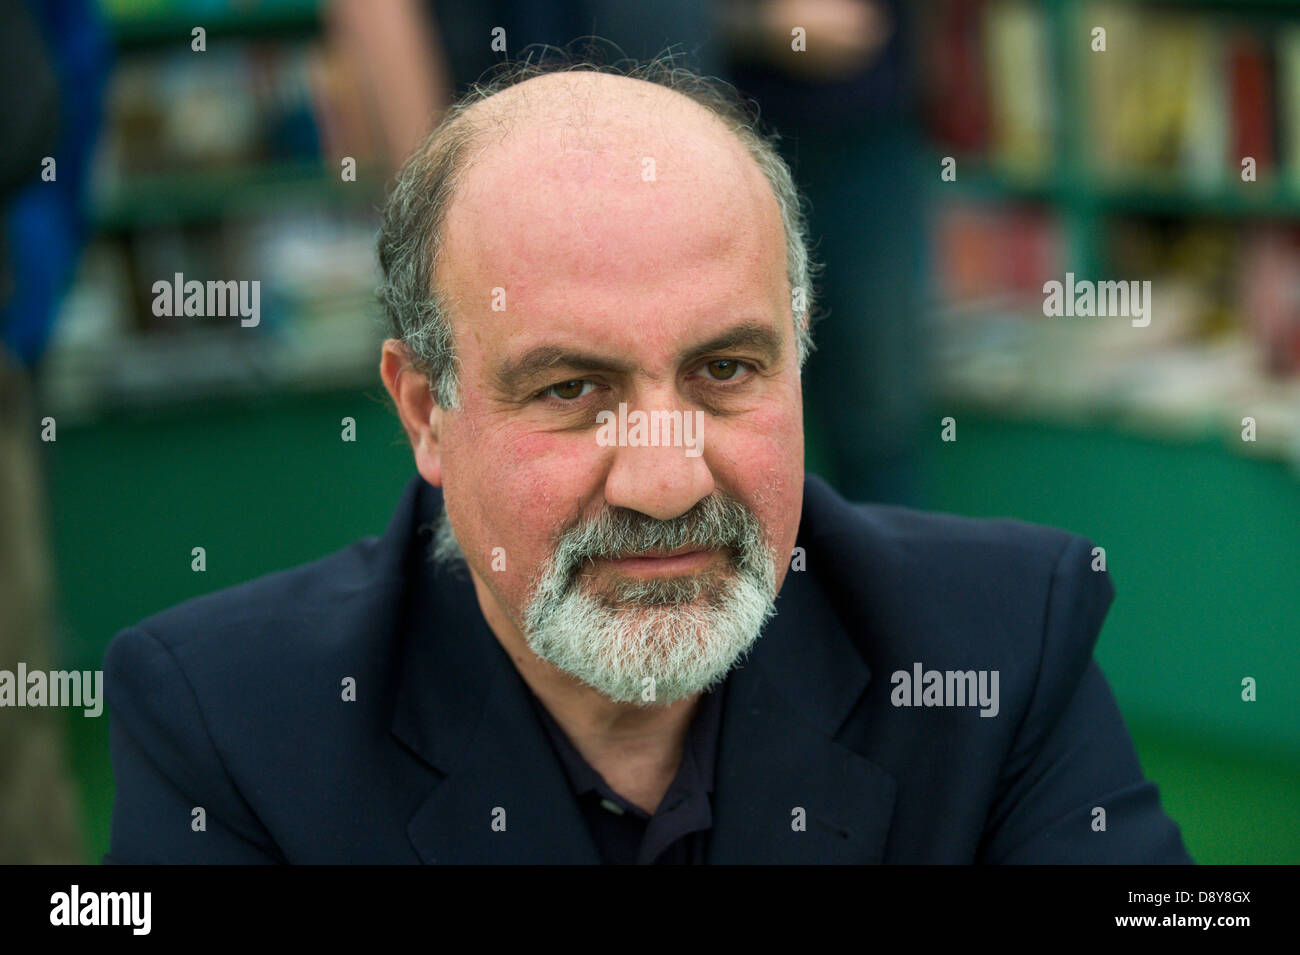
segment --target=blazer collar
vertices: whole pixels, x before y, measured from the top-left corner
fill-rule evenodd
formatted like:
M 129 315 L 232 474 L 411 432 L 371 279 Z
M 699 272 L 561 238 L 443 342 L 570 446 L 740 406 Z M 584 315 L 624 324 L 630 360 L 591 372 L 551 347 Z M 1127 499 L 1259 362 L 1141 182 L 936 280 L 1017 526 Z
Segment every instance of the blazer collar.
M 599 856 L 561 767 L 528 700 L 528 688 L 484 621 L 469 577 L 434 568 L 428 557 L 432 523 L 441 511 L 441 494 L 417 476 L 409 485 L 383 541 L 402 555 L 401 667 L 391 732 L 442 777 L 411 817 L 407 834 L 425 863 L 599 863 Z M 756 862 L 877 862 L 883 855 L 896 788 L 893 777 L 834 739 L 865 690 L 871 675 L 814 575 L 818 566 L 833 566 L 834 554 L 817 550 L 816 517 L 830 489 L 812 477 L 806 485 L 799 545 L 805 547 L 808 570 L 789 572 L 777 601 L 777 612 L 747 659 L 730 675 L 720 737 L 714 795 L 714 821 L 706 859 L 713 864 Z
M 790 571 L 777 601 L 777 612 L 744 665 L 732 672 L 724 717 L 714 798 L 714 826 L 705 860 L 713 864 L 748 863 L 876 863 L 882 860 L 893 809 L 896 785 L 893 776 L 834 739 L 866 689 L 871 675 L 812 574 L 817 562 L 835 558 L 808 548 L 808 571 Z

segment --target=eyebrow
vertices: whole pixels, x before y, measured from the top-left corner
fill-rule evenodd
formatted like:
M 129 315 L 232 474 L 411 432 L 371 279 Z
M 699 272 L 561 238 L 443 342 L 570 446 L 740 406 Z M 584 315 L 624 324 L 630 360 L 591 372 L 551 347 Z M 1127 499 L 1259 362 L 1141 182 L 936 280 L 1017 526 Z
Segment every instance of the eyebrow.
M 679 357 L 679 363 L 684 364 L 711 353 L 728 351 L 736 349 L 750 349 L 756 352 L 766 361 L 773 361 L 781 355 L 781 343 L 775 331 L 769 326 L 753 322 L 745 322 L 731 328 L 708 340 L 683 352 Z
M 544 345 L 532 348 L 516 358 L 506 360 L 499 365 L 494 375 L 498 388 L 507 392 L 551 368 L 560 367 L 615 374 L 626 374 L 635 369 L 635 363 L 595 353 L 557 346 Z M 677 359 L 681 365 L 709 354 L 740 348 L 753 349 L 769 362 L 780 356 L 781 342 L 773 329 L 757 322 L 743 322 L 706 341 L 682 350 Z

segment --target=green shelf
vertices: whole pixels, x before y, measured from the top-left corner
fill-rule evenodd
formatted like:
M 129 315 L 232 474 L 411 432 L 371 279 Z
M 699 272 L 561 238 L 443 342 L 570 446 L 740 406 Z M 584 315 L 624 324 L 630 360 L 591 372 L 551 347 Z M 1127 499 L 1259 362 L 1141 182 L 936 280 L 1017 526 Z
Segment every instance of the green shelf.
M 937 195 L 941 199 L 949 189 L 959 196 L 1018 201 L 1043 202 L 1061 205 L 1071 198 L 1083 200 L 1112 215 L 1198 216 L 1232 218 L 1300 218 L 1300 188 L 1290 188 L 1281 181 L 1237 185 L 1233 184 L 1208 189 L 1189 184 L 1165 186 L 1136 181 L 1102 183 L 1070 182 L 1056 176 L 1034 179 L 1007 174 L 984 165 L 964 169 L 959 157 L 957 181 L 940 185 Z
M 218 38 L 254 38 L 310 35 L 320 27 L 321 0 L 278 0 L 264 3 L 233 3 L 219 10 L 193 10 L 182 4 L 170 4 L 165 8 L 149 12 L 129 13 L 107 4 L 109 25 L 119 48 L 145 48 L 177 43 L 189 44 L 193 27 L 204 27 L 209 42 Z
M 262 212 L 286 201 L 316 203 L 374 201 L 374 191 L 367 177 L 360 173 L 356 182 L 343 182 L 338 174 L 316 161 L 296 161 L 227 169 L 134 176 L 120 185 L 106 189 L 92 202 L 92 217 L 99 230 L 124 231 L 150 226 L 217 220 Z
M 1167 188 L 1136 184 L 1100 188 L 1096 194 L 1098 203 L 1109 212 L 1123 214 L 1221 217 L 1226 218 L 1300 218 L 1300 193 L 1279 184 L 1256 183 L 1210 189 L 1200 189 L 1195 187 Z

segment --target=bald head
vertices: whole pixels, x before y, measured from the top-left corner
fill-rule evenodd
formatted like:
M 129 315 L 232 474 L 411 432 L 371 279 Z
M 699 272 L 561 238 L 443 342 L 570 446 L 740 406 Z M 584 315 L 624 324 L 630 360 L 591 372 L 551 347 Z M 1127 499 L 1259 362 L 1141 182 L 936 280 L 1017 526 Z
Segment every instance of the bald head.
M 576 263 L 614 269 L 615 237 L 638 239 L 645 255 L 675 244 L 684 255 L 706 240 L 697 229 L 707 198 L 725 198 L 723 228 L 752 229 L 775 218 L 782 241 L 782 266 L 790 297 L 791 335 L 801 363 L 812 347 L 807 325 L 811 294 L 804 222 L 789 171 L 726 86 L 657 61 L 623 74 L 581 67 L 557 72 L 522 66 L 481 88 L 453 108 L 404 168 L 385 210 L 379 257 L 386 277 L 381 293 L 393 337 L 404 342 L 444 408 L 457 404 L 457 366 L 451 316 L 458 312 L 446 281 L 446 268 L 483 268 L 483 248 L 504 242 L 506 229 L 529 232 L 534 241 L 513 249 L 495 248 L 519 263 L 550 245 Z M 500 275 L 488 288 L 506 288 Z
M 568 149 L 588 152 L 630 141 L 652 144 L 660 155 L 668 144 L 688 145 L 704 139 L 724 144 L 743 155 L 743 146 L 718 114 L 692 98 L 671 88 L 629 76 L 589 71 L 569 71 L 535 76 L 491 96 L 471 102 L 458 117 L 473 129 L 477 147 L 498 148 L 516 136 L 534 136 L 549 131 Z
M 433 279 L 453 316 L 470 314 L 490 289 L 501 289 L 500 320 L 518 323 L 544 313 L 640 321 L 643 332 L 652 333 L 656 315 L 639 315 L 628 297 L 635 290 L 649 302 L 663 302 L 655 286 L 691 286 L 701 298 L 724 296 L 740 278 L 719 261 L 730 255 L 763 262 L 788 302 L 785 242 L 778 203 L 760 168 L 735 137 L 714 115 L 679 93 L 638 80 L 590 72 L 549 75 L 533 79 L 481 103 L 466 115 L 475 130 L 469 155 L 449 205 L 443 227 L 444 247 Z M 794 348 L 794 326 L 786 330 Z
M 514 199 L 525 193 L 565 188 L 580 204 L 583 193 L 591 204 L 604 202 L 636 184 L 655 184 L 637 191 L 649 194 L 664 184 L 680 185 L 689 180 L 713 190 L 740 181 L 753 192 L 747 199 L 770 208 L 779 216 L 776 200 L 758 165 L 735 134 L 713 113 L 699 103 L 669 88 L 624 76 L 585 71 L 549 74 L 533 78 L 471 106 L 462 116 L 472 137 L 457 195 L 488 188 Z

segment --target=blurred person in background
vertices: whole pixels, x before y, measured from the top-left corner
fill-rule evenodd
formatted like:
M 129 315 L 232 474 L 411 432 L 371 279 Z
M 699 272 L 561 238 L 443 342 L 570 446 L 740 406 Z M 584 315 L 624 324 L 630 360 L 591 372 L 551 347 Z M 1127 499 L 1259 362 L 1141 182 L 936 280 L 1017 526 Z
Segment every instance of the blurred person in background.
M 21 661 L 30 670 L 48 670 L 54 662 L 49 612 L 52 591 L 44 490 L 37 441 L 42 415 L 33 396 L 38 365 L 49 339 L 58 302 L 70 281 L 86 233 L 83 216 L 86 181 L 108 63 L 105 33 L 88 0 L 0 0 L 0 126 L 7 135 L 0 157 L 0 429 L 0 669 L 14 672 Z M 0 710 L 0 864 L 75 863 L 84 861 L 76 819 L 76 802 L 61 740 L 58 709 L 7 706 Z
M 849 499 L 917 505 L 924 495 L 919 454 L 929 381 L 923 314 L 924 237 L 923 145 L 909 51 L 911 22 L 899 0 L 672 0 L 634 5 L 617 0 L 492 0 L 470 6 L 444 0 L 335 0 L 329 17 L 335 39 L 363 77 L 392 169 L 410 153 L 452 98 L 505 58 L 516 58 L 530 43 L 562 47 L 581 37 L 601 37 L 626 56 L 642 61 L 675 46 L 686 67 L 727 79 L 759 103 L 765 123 L 780 133 L 779 147 L 810 204 L 809 219 L 816 254 L 826 268 L 819 281 L 818 345 L 804 382 L 805 418 L 812 446 L 822 449 L 824 475 Z
M 923 296 L 926 210 L 922 164 L 924 149 L 910 50 L 912 24 L 903 3 L 860 0 L 734 0 L 725 6 L 732 81 L 760 103 L 765 121 L 781 133 L 781 149 L 810 205 L 809 223 L 823 271 L 818 294 L 823 319 L 816 324 L 817 345 L 804 378 L 805 421 L 811 445 L 823 449 L 828 480 L 850 500 L 919 505 L 925 495 L 917 449 L 923 446 L 922 419 L 929 396 Z M 792 50 L 794 28 L 805 30 L 806 53 Z

